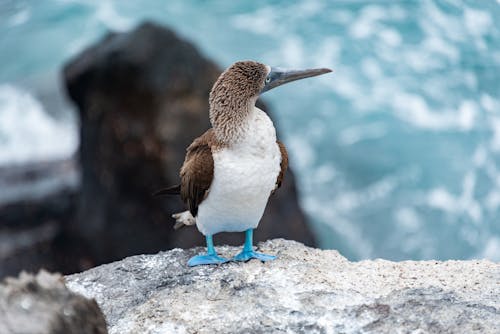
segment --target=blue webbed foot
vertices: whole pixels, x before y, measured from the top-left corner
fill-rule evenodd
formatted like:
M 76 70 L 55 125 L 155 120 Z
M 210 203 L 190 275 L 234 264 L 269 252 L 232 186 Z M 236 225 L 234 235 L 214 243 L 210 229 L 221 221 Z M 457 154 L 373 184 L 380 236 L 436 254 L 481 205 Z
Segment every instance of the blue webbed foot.
M 272 260 L 276 259 L 276 256 L 259 253 L 256 252 L 252 250 L 253 251 L 245 251 L 246 250 L 243 251 L 232 258 L 233 261 L 244 262 L 248 261 L 252 259 L 257 259 L 263 262 L 271 261 Z
M 215 264 L 217 265 L 229 262 L 229 260 L 225 258 L 218 256 L 215 250 L 213 243 L 212 235 L 206 235 L 207 249 L 207 254 L 193 256 L 188 262 L 188 266 L 192 267 L 200 265 L 208 265 Z
M 192 266 L 217 264 L 217 265 L 229 262 L 229 260 L 225 258 L 219 256 L 215 254 L 213 255 L 207 254 L 203 254 L 205 255 L 197 255 L 192 257 L 188 262 L 188 266 L 192 267 L 194 267 Z
M 253 250 L 253 229 L 249 229 L 245 231 L 245 243 L 242 251 L 231 259 L 234 261 L 245 262 L 253 259 L 257 259 L 263 262 L 270 261 L 276 259 L 276 256 L 258 253 Z

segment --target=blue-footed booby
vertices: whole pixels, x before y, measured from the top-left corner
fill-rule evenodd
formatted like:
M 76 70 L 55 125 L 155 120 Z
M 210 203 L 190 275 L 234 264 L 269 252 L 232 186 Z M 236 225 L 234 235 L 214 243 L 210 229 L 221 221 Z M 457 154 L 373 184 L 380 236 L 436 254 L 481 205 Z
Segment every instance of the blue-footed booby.
M 253 231 L 258 225 L 270 196 L 280 186 L 289 163 L 285 146 L 277 140 L 275 127 L 268 115 L 254 105 L 262 93 L 289 82 L 330 72 L 327 68 L 300 70 L 286 70 L 272 67 L 253 61 L 241 61 L 235 63 L 224 71 L 214 84 L 209 97 L 209 114 L 212 127 L 199 137 L 188 147 L 184 163 L 180 171 L 181 184 L 158 191 L 155 195 L 168 194 L 179 194 L 189 210 L 172 215 L 176 222 L 174 228 L 195 224 L 200 232 L 206 237 L 207 253 L 192 257 L 188 262 L 189 266 L 224 263 L 230 261 L 218 255 L 213 245 L 213 235 L 222 232 L 245 232 L 246 236 L 243 250 L 231 259 L 235 261 L 247 261 L 254 258 L 263 261 L 273 260 L 275 256 L 255 252 L 253 248 Z

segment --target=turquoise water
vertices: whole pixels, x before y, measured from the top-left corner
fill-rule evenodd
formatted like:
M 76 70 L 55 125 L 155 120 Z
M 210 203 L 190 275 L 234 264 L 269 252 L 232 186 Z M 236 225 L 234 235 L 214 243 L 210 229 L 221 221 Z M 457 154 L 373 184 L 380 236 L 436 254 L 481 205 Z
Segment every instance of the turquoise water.
M 186 38 L 196 43 L 203 52 L 223 66 L 242 59 L 254 59 L 273 66 L 294 67 L 332 67 L 334 74 L 289 85 L 266 94 L 265 99 L 272 105 L 282 138 L 288 147 L 300 187 L 301 203 L 311 220 L 323 247 L 339 249 L 348 258 L 437 259 L 486 257 L 500 262 L 500 3 L 494 0 L 474 1 L 249 1 L 245 2 L 227 1 L 0 1 L 0 144 L 4 149 L 0 162 L 21 161 L 36 157 L 70 154 L 75 148 L 74 125 L 58 122 L 44 116 L 44 107 L 36 101 L 34 88 L 22 84 L 27 77 L 53 77 L 63 62 L 103 35 L 107 29 L 126 31 L 145 18 L 169 25 Z M 35 135 L 48 132 L 56 134 L 48 147 L 38 148 L 40 141 Z M 17 127 L 26 128 L 26 137 L 14 140 Z

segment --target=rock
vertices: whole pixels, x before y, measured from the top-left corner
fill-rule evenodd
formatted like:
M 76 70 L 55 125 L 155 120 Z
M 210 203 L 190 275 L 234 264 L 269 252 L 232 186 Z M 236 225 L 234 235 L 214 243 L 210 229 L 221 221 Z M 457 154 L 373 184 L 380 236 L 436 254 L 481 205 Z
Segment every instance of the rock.
M 67 252 L 60 247 L 68 247 L 69 240 L 62 238 L 64 227 L 71 221 L 76 205 L 76 195 L 78 187 L 78 174 L 77 165 L 74 159 L 35 163 L 18 166 L 0 166 L 0 239 L 0 278 L 11 275 L 17 275 L 22 269 L 36 272 L 42 267 L 51 270 L 59 270 L 67 272 L 76 272 L 80 266 L 73 260 L 67 261 Z
M 195 228 L 188 228 L 174 233 L 171 214 L 185 209 L 178 198 L 153 199 L 151 195 L 156 189 L 179 183 L 178 172 L 184 159 L 185 150 L 192 140 L 209 128 L 208 111 L 208 94 L 220 71 L 214 63 L 202 56 L 194 46 L 178 37 L 171 31 L 152 23 L 145 23 L 129 33 L 112 33 L 68 63 L 63 70 L 69 95 L 78 108 L 81 124 L 80 156 L 82 175 L 82 187 L 77 206 L 77 217 L 69 229 L 70 235 L 89 252 L 93 263 L 106 263 L 126 256 L 176 247 L 190 247 L 203 244 L 204 240 Z M 313 245 L 314 241 L 298 204 L 293 175 L 289 173 L 283 186 L 272 199 L 255 237 L 259 240 L 275 237 L 286 237 Z M 221 235 L 218 240 L 225 243 L 240 243 L 243 237 L 241 233 L 237 235 Z
M 16 279 L 10 278 L 0 284 L 0 333 L 5 334 L 107 334 L 105 319 L 95 300 L 85 298 L 68 290 L 64 285 L 62 276 L 42 271 L 35 276 L 23 273 Z
M 260 251 L 278 255 L 278 259 L 264 264 L 255 260 L 245 263 L 230 263 L 219 266 L 186 267 L 188 258 L 203 250 L 201 248 L 186 250 L 177 249 L 152 255 L 133 256 L 117 262 L 97 267 L 85 272 L 66 277 L 67 286 L 75 292 L 97 300 L 107 319 L 109 333 L 338 333 L 500 333 L 500 264 L 484 260 L 462 261 L 416 261 L 393 262 L 382 260 L 349 262 L 336 251 L 309 248 L 297 242 L 276 239 L 259 244 Z M 232 256 L 240 249 L 225 246 L 217 248 L 223 256 Z

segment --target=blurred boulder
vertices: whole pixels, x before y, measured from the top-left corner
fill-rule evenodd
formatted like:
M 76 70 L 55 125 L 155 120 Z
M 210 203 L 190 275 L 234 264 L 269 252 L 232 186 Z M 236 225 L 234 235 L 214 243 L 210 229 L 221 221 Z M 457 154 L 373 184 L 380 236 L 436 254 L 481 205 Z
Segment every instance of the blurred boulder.
M 103 334 L 107 333 L 105 318 L 95 300 L 86 298 L 67 289 L 63 281 L 63 276 L 56 274 L 51 274 L 45 271 L 41 271 L 35 276 L 22 272 L 18 279 L 10 278 L 0 284 L 0 333 L 5 334 Z
M 0 278 L 10 275 L 17 275 L 21 270 L 36 271 L 41 267 L 56 271 L 73 272 L 82 268 L 72 255 L 66 250 L 75 246 L 64 235 L 64 227 L 72 220 L 76 205 L 76 196 L 79 185 L 79 173 L 77 165 L 73 157 L 65 160 L 31 163 L 19 166 L 0 166 L 0 233 Z
M 203 244 L 202 237 L 195 228 L 186 228 L 178 232 L 172 229 L 173 221 L 169 215 L 184 208 L 178 198 L 155 199 L 150 195 L 158 188 L 178 183 L 178 172 L 183 161 L 186 147 L 210 126 L 208 118 L 208 96 L 212 85 L 221 71 L 214 63 L 202 56 L 194 46 L 176 36 L 172 31 L 151 23 L 146 23 L 127 33 L 112 33 L 70 61 L 64 68 L 64 77 L 69 95 L 78 108 L 81 124 L 80 160 L 82 173 L 81 191 L 78 198 L 76 218 L 67 231 L 77 244 L 84 245 L 94 264 L 112 261 L 132 254 L 147 253 L 175 247 L 189 247 Z M 288 173 L 283 186 L 271 200 L 255 237 L 259 240 L 277 237 L 293 239 L 312 245 L 314 241 L 298 203 L 292 174 Z M 231 244 L 242 243 L 242 233 L 217 235 L 215 241 Z

